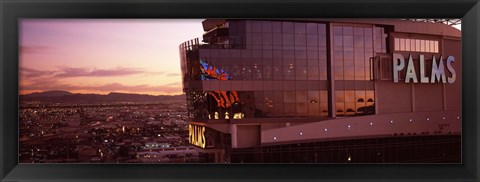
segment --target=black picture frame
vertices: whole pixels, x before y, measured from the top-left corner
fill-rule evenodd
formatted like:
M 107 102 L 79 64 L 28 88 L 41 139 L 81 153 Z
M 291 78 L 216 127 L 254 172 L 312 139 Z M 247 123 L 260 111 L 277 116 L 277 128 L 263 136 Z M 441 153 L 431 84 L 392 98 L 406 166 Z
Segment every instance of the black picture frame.
M 267 180 L 284 181 L 447 181 L 479 181 L 479 101 L 479 43 L 480 3 L 476 0 L 397 0 L 387 1 L 377 0 L 293 1 L 267 0 L 257 1 L 209 0 L 195 1 L 189 0 L 139 1 L 129 0 L 125 1 L 63 0 L 40 0 L 36 1 L 26 0 L 0 0 L 0 112 L 0 181 L 176 181 L 263 181 Z M 318 18 L 316 17 L 358 18 L 462 18 L 462 53 L 463 63 L 462 114 L 463 118 L 462 133 L 462 164 L 337 164 L 222 164 L 18 164 L 18 33 L 19 29 L 18 22 L 19 18 Z

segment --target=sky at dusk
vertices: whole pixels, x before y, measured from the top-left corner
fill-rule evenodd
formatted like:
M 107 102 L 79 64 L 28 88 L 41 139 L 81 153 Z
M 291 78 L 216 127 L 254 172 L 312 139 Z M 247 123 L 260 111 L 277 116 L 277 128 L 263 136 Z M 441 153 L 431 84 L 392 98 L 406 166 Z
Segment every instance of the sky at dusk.
M 111 92 L 133 93 L 157 95 L 171 95 L 182 94 L 179 54 L 178 46 L 183 42 L 202 36 L 203 30 L 201 23 L 204 19 L 194 19 L 188 20 L 180 19 L 86 19 L 20 19 L 20 26 L 20 94 L 25 94 L 53 90 L 63 90 L 75 93 L 90 93 L 107 94 Z M 460 25 L 455 27 L 460 29 Z
M 107 94 L 111 92 L 133 93 L 157 95 L 171 95 L 182 94 L 179 55 L 179 45 L 188 40 L 202 36 L 203 32 L 202 23 L 203 19 L 194 19 L 190 20 L 180 19 L 153 19 L 149 20 L 129 19 L 118 20 L 84 19 L 21 19 L 20 24 L 20 71 L 20 94 L 24 94 L 52 90 L 63 90 L 75 93 L 90 93 Z

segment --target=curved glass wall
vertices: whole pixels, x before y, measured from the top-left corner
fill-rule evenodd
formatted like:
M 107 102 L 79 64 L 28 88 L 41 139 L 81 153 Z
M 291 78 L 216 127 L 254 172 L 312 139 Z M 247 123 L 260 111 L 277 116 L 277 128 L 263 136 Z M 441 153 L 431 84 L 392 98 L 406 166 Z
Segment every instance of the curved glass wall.
M 238 49 L 227 48 L 219 49 L 206 46 L 198 46 L 198 56 L 185 56 L 191 59 L 184 58 L 187 63 L 185 67 L 190 84 L 199 87 L 198 91 L 190 93 L 187 97 L 189 101 L 205 108 L 199 109 L 195 107 L 191 107 L 192 118 L 215 119 L 234 119 L 260 117 L 328 116 L 327 59 L 326 25 L 322 23 L 271 21 L 229 20 L 229 32 L 237 44 L 242 43 L 243 45 L 230 46 Z

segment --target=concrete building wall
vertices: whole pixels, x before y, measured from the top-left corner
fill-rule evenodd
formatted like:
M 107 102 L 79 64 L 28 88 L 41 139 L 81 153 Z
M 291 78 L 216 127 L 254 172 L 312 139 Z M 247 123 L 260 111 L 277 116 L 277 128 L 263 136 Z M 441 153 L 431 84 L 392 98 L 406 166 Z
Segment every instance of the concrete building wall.
M 445 84 L 445 104 L 446 110 L 461 110 L 462 100 L 462 62 L 461 45 L 461 41 L 457 39 L 444 39 L 444 44 L 446 45 L 443 51 L 444 51 L 444 55 L 455 55 L 455 62 L 453 66 L 456 71 L 456 79 L 455 84 Z
M 239 148 L 252 147 L 259 146 L 260 144 L 260 125 L 237 125 L 237 134 L 236 132 L 237 138 L 237 147 Z
M 377 100 L 376 105 L 378 113 L 377 114 L 389 113 L 412 112 L 412 96 L 411 87 L 408 85 L 391 83 L 391 81 L 378 81 L 375 86 L 377 91 L 376 96 Z

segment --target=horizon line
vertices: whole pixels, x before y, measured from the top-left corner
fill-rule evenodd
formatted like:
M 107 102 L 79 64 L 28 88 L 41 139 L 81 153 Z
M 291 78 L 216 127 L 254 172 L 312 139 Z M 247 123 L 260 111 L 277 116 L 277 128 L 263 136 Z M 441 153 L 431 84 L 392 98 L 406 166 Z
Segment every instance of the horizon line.
M 38 93 L 51 92 L 55 91 L 64 92 L 68 92 L 72 94 L 82 94 L 86 95 L 90 94 L 103 95 L 108 95 L 113 93 L 124 94 L 133 94 L 140 95 L 157 96 L 172 96 L 185 95 L 185 93 L 175 94 L 158 94 L 160 95 L 152 94 L 139 93 L 125 92 L 116 92 L 114 91 L 106 93 L 107 94 L 101 93 L 82 93 L 70 91 L 64 90 L 48 90 L 44 91 L 37 91 L 28 93 L 20 94 L 19 92 L 19 96 L 21 96 Z

